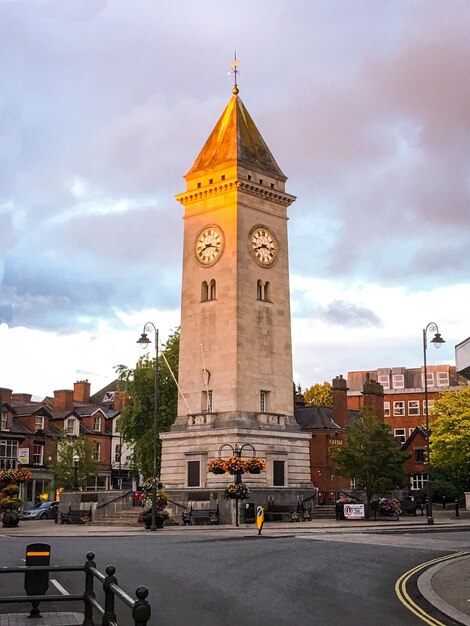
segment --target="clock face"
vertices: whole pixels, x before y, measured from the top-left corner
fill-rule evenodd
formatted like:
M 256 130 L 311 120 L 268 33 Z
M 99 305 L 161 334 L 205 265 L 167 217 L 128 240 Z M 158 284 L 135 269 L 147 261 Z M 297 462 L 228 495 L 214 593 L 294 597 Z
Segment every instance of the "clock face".
M 264 226 L 259 225 L 252 229 L 249 236 L 249 242 L 250 250 L 255 260 L 263 267 L 269 267 L 276 261 L 279 245 L 277 239 L 270 229 Z
M 209 266 L 214 264 L 220 257 L 223 251 L 224 241 L 223 235 L 220 228 L 213 226 L 209 226 L 200 232 L 196 240 L 195 252 L 198 260 L 202 265 Z

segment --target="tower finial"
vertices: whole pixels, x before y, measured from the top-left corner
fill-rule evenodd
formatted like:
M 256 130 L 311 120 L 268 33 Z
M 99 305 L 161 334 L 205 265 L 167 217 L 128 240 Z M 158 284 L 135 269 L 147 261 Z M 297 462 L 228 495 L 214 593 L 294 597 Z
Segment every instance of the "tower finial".
M 237 83 L 237 75 L 239 74 L 238 65 L 239 61 L 237 59 L 236 54 L 236 50 L 234 53 L 234 59 L 232 62 L 231 67 L 231 71 L 227 73 L 229 75 L 233 74 L 234 76 L 234 85 L 232 89 L 232 93 L 236 96 L 239 92 L 239 91 Z

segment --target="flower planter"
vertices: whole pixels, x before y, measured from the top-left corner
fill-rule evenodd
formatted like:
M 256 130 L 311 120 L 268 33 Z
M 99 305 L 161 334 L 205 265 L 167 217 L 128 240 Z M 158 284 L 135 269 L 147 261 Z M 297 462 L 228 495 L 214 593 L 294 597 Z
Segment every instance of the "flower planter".
M 17 527 L 19 524 L 19 514 L 15 511 L 6 511 L 3 515 L 3 519 L 2 523 L 3 527 Z
M 163 528 L 164 526 L 164 520 L 162 517 L 158 516 L 157 515 L 156 522 L 156 528 L 159 529 Z M 146 529 L 151 529 L 151 518 L 150 520 L 146 520 L 144 521 L 144 525 Z
M 255 469 L 250 469 L 249 472 L 251 474 L 260 474 L 261 472 L 260 468 L 253 468 Z
M 215 468 L 211 470 L 213 474 L 220 475 L 224 474 L 225 472 L 226 471 L 222 468 L 219 468 L 215 467 Z
M 229 493 L 228 496 L 229 499 L 237 499 L 237 494 L 235 493 Z

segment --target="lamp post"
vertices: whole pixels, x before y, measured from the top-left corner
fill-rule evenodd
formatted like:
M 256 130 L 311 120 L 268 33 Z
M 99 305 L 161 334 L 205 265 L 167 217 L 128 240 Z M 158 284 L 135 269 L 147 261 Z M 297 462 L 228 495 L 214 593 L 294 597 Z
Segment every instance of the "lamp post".
M 427 348 L 427 332 L 436 333 L 431 341 L 437 349 L 445 342 L 439 333 L 437 324 L 431 321 L 423 330 L 423 344 L 424 366 L 425 409 L 426 437 L 426 446 L 428 473 L 427 484 L 427 521 L 428 525 L 434 524 L 434 521 L 432 511 L 432 501 L 430 453 L 430 436 L 429 421 L 428 398 L 427 364 L 426 354 Z
M 76 453 L 73 457 L 74 480 L 74 490 L 77 491 L 79 490 L 78 477 L 78 469 L 80 458 L 81 457 L 77 454 Z
M 250 443 L 246 443 L 241 446 L 240 447 L 238 443 L 233 446 L 227 443 L 222 445 L 219 449 L 219 459 L 221 456 L 221 454 L 224 448 L 227 447 L 232 450 L 233 456 L 237 458 L 241 458 L 244 448 L 251 448 L 252 454 L 254 457 L 256 453 L 254 446 Z M 236 527 L 239 527 L 239 497 L 237 493 L 235 500 L 236 508 L 236 518 L 235 523 Z M 234 478 L 234 484 L 238 485 L 242 483 L 241 473 L 235 473 Z
M 158 414 L 158 360 L 159 356 L 158 349 L 158 345 L 159 331 L 152 322 L 147 322 L 144 326 L 141 336 L 136 343 L 140 344 L 143 349 L 147 348 L 151 342 L 147 334 L 153 330 L 155 337 L 155 369 L 154 392 L 154 405 L 153 428 L 153 467 L 152 490 L 151 526 L 150 531 L 157 531 L 156 519 L 157 517 L 157 509 L 156 498 L 157 486 L 156 482 L 157 478 L 157 458 L 158 436 L 157 418 Z

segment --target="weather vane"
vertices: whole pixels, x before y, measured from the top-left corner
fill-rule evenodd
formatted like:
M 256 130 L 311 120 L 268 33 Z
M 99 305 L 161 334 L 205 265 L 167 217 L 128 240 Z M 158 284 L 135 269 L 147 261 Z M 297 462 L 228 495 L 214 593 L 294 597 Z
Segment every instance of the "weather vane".
M 238 65 L 239 61 L 237 60 L 236 51 L 234 53 L 234 59 L 231 64 L 231 70 L 226 74 L 230 75 L 234 74 L 234 86 L 232 90 L 232 94 L 236 95 L 240 92 L 239 91 L 237 83 L 237 77 L 240 72 L 240 70 L 238 70 Z

